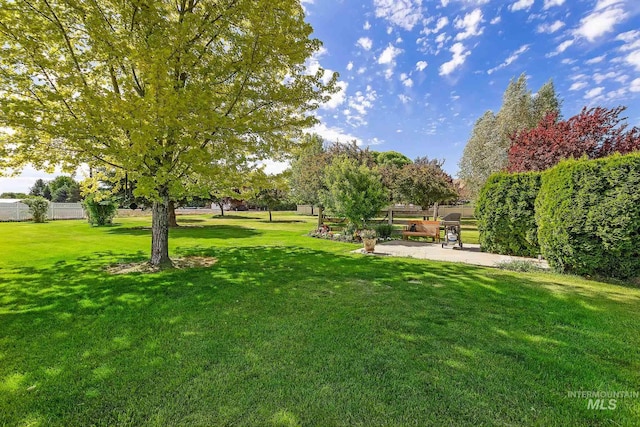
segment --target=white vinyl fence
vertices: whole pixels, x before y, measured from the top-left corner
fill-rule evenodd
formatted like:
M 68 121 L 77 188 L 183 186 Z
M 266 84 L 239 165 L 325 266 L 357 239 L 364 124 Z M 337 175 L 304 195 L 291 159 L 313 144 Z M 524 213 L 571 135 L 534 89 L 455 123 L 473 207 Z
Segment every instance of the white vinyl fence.
M 47 215 L 47 219 L 51 220 L 68 219 L 83 219 L 87 217 L 80 203 L 50 203 Z M 0 221 L 26 221 L 31 219 L 28 206 L 19 202 L 17 203 L 0 203 Z

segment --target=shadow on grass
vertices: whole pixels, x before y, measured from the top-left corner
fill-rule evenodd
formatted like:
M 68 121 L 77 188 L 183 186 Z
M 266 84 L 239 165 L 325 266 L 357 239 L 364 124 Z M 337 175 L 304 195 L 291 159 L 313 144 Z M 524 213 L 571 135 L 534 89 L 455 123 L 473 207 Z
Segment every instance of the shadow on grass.
M 2 270 L 0 326 L 1 372 L 0 424 L 16 425 L 36 416 L 58 425 L 112 425 L 122 423 L 176 425 L 265 424 L 284 408 L 302 424 L 424 425 L 519 424 L 561 425 L 602 424 L 609 420 L 625 425 L 637 419 L 637 407 L 621 405 L 615 412 L 587 411 L 585 401 L 565 398 L 568 390 L 635 390 L 638 383 L 638 298 L 621 293 L 616 295 L 554 282 L 540 283 L 525 276 L 463 265 L 341 255 L 295 247 L 184 248 L 179 255 L 209 255 L 219 259 L 213 267 L 115 276 L 104 273 L 104 266 L 116 262 L 137 262 L 147 258 L 142 251 L 125 258 L 107 251 L 45 268 L 22 267 Z
M 260 220 L 257 222 L 266 223 L 305 223 L 309 221 L 297 220 L 282 220 L 276 219 L 271 221 L 267 220 Z
M 218 219 L 239 219 L 254 220 L 258 220 L 263 219 L 262 217 L 246 216 L 242 215 L 226 214 L 223 216 L 219 215 L 215 215 L 211 218 Z
M 261 231 L 246 227 L 230 225 L 185 225 L 175 228 L 171 228 L 169 232 L 171 238 L 177 237 L 209 239 L 220 239 L 243 238 L 255 237 L 264 233 Z M 123 235 L 146 236 L 151 234 L 151 227 L 120 227 L 107 230 L 109 234 Z

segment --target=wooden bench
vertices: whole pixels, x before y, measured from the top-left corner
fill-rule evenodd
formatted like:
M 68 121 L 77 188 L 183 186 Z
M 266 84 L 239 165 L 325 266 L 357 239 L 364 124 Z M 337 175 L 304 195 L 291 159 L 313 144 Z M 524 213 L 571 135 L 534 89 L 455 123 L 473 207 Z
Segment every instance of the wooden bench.
M 409 236 L 414 236 L 431 237 L 435 242 L 439 242 L 440 238 L 440 221 L 410 221 L 406 224 L 408 224 L 402 232 L 403 239 L 407 241 Z M 415 231 L 410 231 L 413 225 L 415 225 Z

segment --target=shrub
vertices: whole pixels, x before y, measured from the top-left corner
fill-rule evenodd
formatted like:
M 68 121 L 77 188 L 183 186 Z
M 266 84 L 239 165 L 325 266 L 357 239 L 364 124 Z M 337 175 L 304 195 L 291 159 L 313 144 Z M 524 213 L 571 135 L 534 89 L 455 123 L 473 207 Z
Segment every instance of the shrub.
M 49 206 L 49 202 L 45 198 L 40 196 L 35 196 L 37 197 L 32 197 L 22 200 L 22 203 L 26 204 L 29 208 L 29 212 L 31 213 L 33 221 L 37 223 L 44 223 L 46 219 Z
M 542 272 L 547 271 L 541 267 L 535 261 L 519 260 L 512 260 L 510 261 L 503 261 L 496 264 L 497 267 L 501 269 L 519 272 Z
M 515 174 L 500 173 L 492 175 L 483 187 L 477 200 L 475 215 L 478 220 L 478 228 L 480 235 L 480 243 L 483 251 L 519 256 L 537 256 L 539 252 L 539 247 L 537 239 L 537 229 L 534 210 L 535 202 L 540 186 L 540 173 L 531 172 Z
M 536 220 L 538 224 L 538 237 L 543 255 L 556 270 L 583 275 L 597 275 L 624 278 L 640 276 L 640 152 L 623 156 L 618 155 L 596 160 L 566 160 L 543 174 L 541 190 L 536 201 Z
M 118 206 L 117 202 L 110 199 L 101 199 L 99 194 L 94 193 L 87 196 L 83 202 L 83 205 L 87 212 L 89 223 L 94 226 L 102 226 L 112 224 L 112 220 L 116 215 Z
M 376 216 L 381 209 L 388 203 L 388 195 L 382 184 L 380 176 L 378 172 L 360 164 L 355 160 L 343 156 L 334 158 L 324 171 L 325 175 L 324 180 L 326 188 L 321 194 L 321 199 L 324 206 L 335 215 L 345 217 L 358 228 L 362 228 L 368 220 Z
M 378 224 L 374 228 L 379 238 L 384 239 L 390 238 L 393 232 L 393 226 L 389 224 Z
M 360 235 L 361 239 L 376 239 L 377 235 L 376 231 L 371 229 L 365 229 L 360 231 Z

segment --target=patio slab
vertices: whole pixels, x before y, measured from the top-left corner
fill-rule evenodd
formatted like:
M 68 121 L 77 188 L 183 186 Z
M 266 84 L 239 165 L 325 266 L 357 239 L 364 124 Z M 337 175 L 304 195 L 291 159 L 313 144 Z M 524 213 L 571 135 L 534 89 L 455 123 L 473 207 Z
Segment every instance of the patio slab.
M 496 267 L 499 263 L 520 260 L 532 262 L 541 268 L 546 269 L 550 268 L 547 261 L 534 258 L 529 258 L 495 254 L 480 251 L 480 245 L 463 243 L 463 248 L 449 246 L 443 248 L 440 243 L 431 243 L 412 241 L 398 240 L 386 241 L 388 242 L 377 243 L 373 255 L 385 256 L 406 257 L 439 261 L 457 262 L 481 266 Z M 353 252 L 365 253 L 363 249 L 359 249 Z

